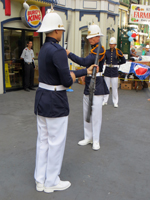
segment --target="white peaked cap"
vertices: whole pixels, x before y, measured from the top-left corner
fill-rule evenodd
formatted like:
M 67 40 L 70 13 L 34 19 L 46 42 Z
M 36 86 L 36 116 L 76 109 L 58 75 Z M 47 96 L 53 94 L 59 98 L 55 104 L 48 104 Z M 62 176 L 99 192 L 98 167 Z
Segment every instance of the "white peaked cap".
M 103 36 L 103 33 L 102 35 L 101 30 L 99 26 L 95 24 L 93 24 L 89 26 L 88 31 L 87 39 L 92 38 L 98 36 Z
M 115 37 L 111 37 L 110 40 L 109 44 L 117 44 L 116 39 Z
M 41 26 L 37 32 L 44 32 L 46 33 L 51 32 L 55 30 L 61 30 L 65 31 L 65 30 L 61 17 L 55 12 L 53 11 L 55 10 L 48 9 L 46 14 L 43 19 Z

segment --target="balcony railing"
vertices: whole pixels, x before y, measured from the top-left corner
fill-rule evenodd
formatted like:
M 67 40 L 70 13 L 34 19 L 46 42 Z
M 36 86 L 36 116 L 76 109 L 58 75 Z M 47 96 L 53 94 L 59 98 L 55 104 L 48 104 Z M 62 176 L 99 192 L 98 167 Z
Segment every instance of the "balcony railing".
M 135 3 L 138 4 L 139 2 L 139 0 L 132 0 L 131 3 Z
M 129 5 L 130 1 L 128 0 L 119 0 L 121 1 L 119 2 L 124 4 Z

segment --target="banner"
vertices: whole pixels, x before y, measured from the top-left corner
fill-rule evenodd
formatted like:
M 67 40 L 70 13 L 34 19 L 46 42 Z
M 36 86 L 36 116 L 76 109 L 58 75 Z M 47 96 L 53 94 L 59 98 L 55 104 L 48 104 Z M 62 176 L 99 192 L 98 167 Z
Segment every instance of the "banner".
M 148 75 L 149 77 L 150 73 L 150 67 L 146 65 L 141 64 L 132 62 L 131 65 L 129 73 L 133 73 L 141 80 L 145 80 Z
M 131 4 L 130 13 L 130 23 L 143 24 L 149 24 L 150 22 L 150 6 L 144 5 L 135 4 Z

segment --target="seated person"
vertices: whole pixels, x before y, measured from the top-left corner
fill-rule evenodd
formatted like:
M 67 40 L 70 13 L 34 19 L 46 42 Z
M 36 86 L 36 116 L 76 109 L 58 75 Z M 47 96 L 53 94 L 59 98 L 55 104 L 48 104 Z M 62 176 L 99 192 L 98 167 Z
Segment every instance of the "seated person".
M 136 55 L 136 52 L 134 46 L 132 49 L 131 47 L 130 54 L 130 58 L 133 57 L 138 57 L 138 55 Z
M 145 54 L 146 56 L 150 56 L 150 50 L 149 45 L 145 45 L 147 46 L 143 49 L 145 49 Z

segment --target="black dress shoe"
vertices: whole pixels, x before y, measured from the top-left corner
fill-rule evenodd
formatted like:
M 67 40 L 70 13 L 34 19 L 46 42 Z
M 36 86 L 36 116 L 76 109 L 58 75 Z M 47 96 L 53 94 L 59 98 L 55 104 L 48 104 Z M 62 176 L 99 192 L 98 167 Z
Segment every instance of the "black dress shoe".
M 28 92 L 29 92 L 31 91 L 27 88 L 23 89 Z
M 28 88 L 31 90 L 36 90 L 34 88 L 30 87 Z

